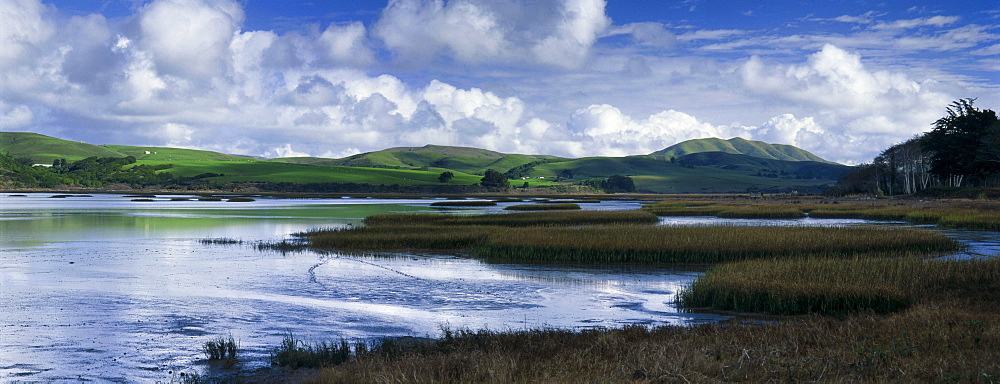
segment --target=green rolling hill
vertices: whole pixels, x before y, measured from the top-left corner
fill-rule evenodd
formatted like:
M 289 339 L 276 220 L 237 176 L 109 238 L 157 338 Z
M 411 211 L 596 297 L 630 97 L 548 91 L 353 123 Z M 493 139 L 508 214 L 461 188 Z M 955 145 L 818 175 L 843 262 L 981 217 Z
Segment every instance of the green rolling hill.
M 30 133 L 0 132 L 0 153 L 30 159 L 34 163 L 50 163 L 59 157 L 73 162 L 90 156 L 109 157 L 135 156 L 138 165 L 170 167 L 161 171 L 177 176 L 220 182 L 337 183 L 420 185 L 474 185 L 488 168 L 510 173 L 512 185 L 519 186 L 526 182 L 533 186 L 573 183 L 617 174 L 632 177 L 639 191 L 659 193 L 737 193 L 749 191 L 784 191 L 817 192 L 837 181 L 850 167 L 826 161 L 808 152 L 792 146 L 771 144 L 741 139 L 703 139 L 686 141 L 649 155 L 621 157 L 593 157 L 573 159 L 544 155 L 509 154 L 475 148 L 429 145 L 421 147 L 403 147 L 365 153 L 339 159 L 303 157 L 265 160 L 190 149 L 112 145 L 97 146 Z M 455 177 L 444 184 L 436 179 L 444 171 L 451 171 Z
M 634 156 L 619 158 L 594 157 L 537 165 L 531 176 L 550 178 L 560 176 L 578 181 L 617 174 L 633 177 L 639 190 L 657 193 L 736 193 L 750 191 L 785 191 L 818 192 L 825 185 L 833 185 L 850 167 L 833 163 L 804 161 L 797 162 L 756 158 L 751 156 L 714 152 L 703 152 L 673 158 L 662 156 Z
M 109 149 L 128 156 L 132 156 L 141 161 L 233 161 L 253 161 L 257 159 L 248 157 L 229 155 L 210 151 L 186 149 L 163 147 L 142 147 L 115 145 L 102 145 L 101 147 Z
M 63 158 L 69 161 L 74 161 L 93 156 L 106 157 L 123 157 L 127 155 L 108 148 L 90 144 L 60 139 L 35 133 L 23 132 L 0 132 L 0 153 L 7 154 L 13 157 L 28 158 L 35 164 L 51 164 L 54 160 Z
M 746 155 L 759 158 L 777 160 L 827 162 L 827 161 L 809 152 L 790 145 L 773 144 L 757 141 L 752 141 L 737 137 L 732 139 L 726 140 L 715 138 L 697 139 L 685 141 L 653 153 L 651 155 L 680 156 L 697 153 L 712 152 L 720 152 Z
M 279 158 L 270 161 L 302 164 L 323 165 L 332 165 L 350 167 L 392 168 L 407 169 L 440 168 L 471 174 L 483 174 L 488 168 L 504 172 L 512 168 L 533 162 L 542 161 L 553 161 L 563 159 L 554 156 L 534 155 L 506 154 L 478 148 L 431 145 L 421 147 L 401 147 L 359 154 L 340 159 L 306 158 Z

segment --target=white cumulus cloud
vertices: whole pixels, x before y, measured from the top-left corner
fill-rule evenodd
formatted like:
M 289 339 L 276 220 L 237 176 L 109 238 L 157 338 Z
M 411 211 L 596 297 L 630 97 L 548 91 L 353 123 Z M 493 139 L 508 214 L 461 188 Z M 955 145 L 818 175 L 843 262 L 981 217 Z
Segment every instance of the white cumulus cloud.
M 816 111 L 827 128 L 849 137 L 864 137 L 879 144 L 868 148 L 864 156 L 929 129 L 929 124 L 938 117 L 951 98 L 937 88 L 934 81 L 918 82 L 899 72 L 867 70 L 858 54 L 848 52 L 831 45 L 825 45 L 822 50 L 810 56 L 806 63 L 801 65 L 769 65 L 756 56 L 750 59 L 739 69 L 746 88 L 762 95 L 779 98 L 803 108 Z M 830 148 L 828 154 L 834 154 L 851 147 L 850 140 L 846 140 L 836 148 Z M 856 146 L 848 151 L 857 151 Z
M 244 15 L 241 6 L 236 2 L 225 0 L 212 1 L 196 0 L 160 0 L 149 4 L 141 12 L 139 22 L 142 33 L 142 47 L 150 52 L 158 70 L 166 73 L 187 76 L 217 76 L 225 72 L 230 43 L 242 26 Z
M 405 63 L 428 63 L 441 54 L 464 63 L 531 63 L 571 68 L 581 67 L 600 34 L 611 25 L 604 11 L 605 2 L 601 0 L 556 0 L 530 1 L 518 0 L 503 2 L 480 0 L 459 0 L 446 2 L 439 0 L 392 0 L 384 10 L 372 33 Z

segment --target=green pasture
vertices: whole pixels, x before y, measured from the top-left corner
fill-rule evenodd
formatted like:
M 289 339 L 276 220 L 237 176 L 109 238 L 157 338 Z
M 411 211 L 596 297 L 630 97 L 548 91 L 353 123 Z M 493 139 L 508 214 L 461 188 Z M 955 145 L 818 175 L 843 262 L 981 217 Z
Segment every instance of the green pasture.
M 151 161 L 141 160 L 139 164 L 173 164 L 172 168 L 164 170 L 180 177 L 191 177 L 207 173 L 221 174 L 225 176 L 207 178 L 208 180 L 225 181 L 248 181 L 304 183 L 361 183 L 390 185 L 395 184 L 405 185 L 428 184 L 471 185 L 479 182 L 482 177 L 453 171 L 455 177 L 446 183 L 439 183 L 438 178 L 444 170 L 430 170 L 426 171 L 393 169 L 312 165 L 281 163 L 254 160 L 246 161 Z

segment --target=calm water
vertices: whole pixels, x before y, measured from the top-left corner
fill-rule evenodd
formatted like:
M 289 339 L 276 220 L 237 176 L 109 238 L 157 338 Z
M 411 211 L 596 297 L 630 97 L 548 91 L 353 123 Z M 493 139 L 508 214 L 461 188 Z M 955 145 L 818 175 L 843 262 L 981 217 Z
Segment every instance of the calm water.
M 224 237 L 249 241 L 284 239 L 290 234 L 317 227 L 348 226 L 374 213 L 428 211 L 431 200 L 336 199 L 332 200 L 260 199 L 251 203 L 207 202 L 133 202 L 124 196 L 102 195 L 54 199 L 47 193 L 18 197 L 0 195 L 0 381 L 154 381 L 171 379 L 171 372 L 203 370 L 201 344 L 214 337 L 232 334 L 241 343 L 243 355 L 254 359 L 246 365 L 266 365 L 267 350 L 277 345 L 288 330 L 307 341 L 388 336 L 437 336 L 442 327 L 503 329 L 613 326 L 632 323 L 677 324 L 719 320 L 717 316 L 679 313 L 672 304 L 676 291 L 696 277 L 691 273 L 658 269 L 610 268 L 581 268 L 492 264 L 444 255 L 431 256 L 369 257 L 314 253 L 281 254 L 257 251 L 247 246 L 205 246 L 199 239 Z M 588 209 L 635 209 L 636 201 L 583 205 Z
M 289 234 L 314 228 L 354 225 L 374 213 L 430 211 L 431 200 L 334 199 L 330 200 L 260 198 L 252 203 L 158 201 L 144 204 L 116 194 L 53 199 L 49 193 L 18 197 L 0 195 L 0 381 L 91 381 L 151 382 L 168 380 L 178 372 L 206 371 L 200 345 L 217 336 L 233 335 L 241 345 L 246 367 L 266 365 L 267 352 L 290 330 L 304 340 L 361 339 L 385 336 L 437 336 L 442 327 L 502 330 L 545 327 L 578 328 L 632 324 L 689 324 L 723 319 L 714 315 L 680 313 L 672 304 L 677 291 L 697 277 L 695 273 L 652 268 L 609 268 L 492 264 L 445 255 L 354 256 L 309 252 L 286 254 L 257 251 L 248 246 L 203 245 L 198 240 L 223 237 L 251 241 L 286 239 Z M 998 234 L 954 231 L 952 235 L 971 239 L 975 252 L 997 255 Z M 754 222 L 778 225 L 851 225 L 862 221 L 803 220 Z M 617 201 L 582 205 L 586 209 L 636 209 L 637 201 Z M 663 225 L 712 224 L 720 221 L 703 218 L 664 218 Z M 472 213 L 500 210 L 496 208 L 451 211 Z

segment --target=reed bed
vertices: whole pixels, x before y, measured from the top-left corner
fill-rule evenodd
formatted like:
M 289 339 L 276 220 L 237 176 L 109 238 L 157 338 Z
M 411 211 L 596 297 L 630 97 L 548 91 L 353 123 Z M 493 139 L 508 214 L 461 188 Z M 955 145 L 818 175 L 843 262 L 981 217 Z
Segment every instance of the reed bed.
M 505 208 L 505 210 L 524 211 L 543 211 L 566 210 L 580 210 L 581 208 L 578 204 L 572 203 L 560 203 L 556 204 L 534 204 L 512 205 Z
M 796 257 L 810 255 L 822 257 L 852 257 L 870 255 L 897 257 L 954 251 L 960 247 L 957 242 L 941 234 L 920 229 L 859 227 L 843 228 L 713 226 L 693 227 L 659 227 L 621 223 L 649 222 L 650 213 L 633 212 L 579 212 L 586 215 L 559 213 L 538 213 L 456 216 L 425 214 L 392 214 L 370 216 L 363 227 L 308 233 L 304 234 L 311 246 L 326 249 L 384 251 L 431 250 L 461 252 L 494 261 L 581 263 L 702 264 L 770 257 Z
M 696 226 L 688 227 L 654 227 L 625 225 L 580 228 L 508 229 L 493 231 L 487 240 L 472 250 L 471 255 L 497 261 L 670 264 L 709 264 L 763 258 L 779 258 L 807 256 L 845 258 L 864 256 L 897 257 L 947 252 L 959 249 L 960 244 L 944 235 L 920 229 L 859 227 L 829 228 L 799 227 Z
M 396 354 L 363 356 L 334 367 L 323 369 L 311 379 L 311 383 L 484 382 L 734 382 L 991 382 L 1000 376 L 1000 325 L 995 306 L 977 308 L 943 303 L 920 304 L 901 313 L 885 316 L 862 313 L 840 320 L 815 315 L 762 324 L 729 323 L 721 326 L 712 324 L 683 327 L 670 326 L 653 328 L 634 326 L 616 329 L 574 331 L 564 330 L 474 331 L 458 332 L 435 339 L 430 347 L 415 345 Z
M 493 201 L 440 201 L 429 204 L 432 207 L 474 207 L 495 206 L 498 204 Z
M 911 258 L 874 258 L 868 257 L 844 259 L 805 258 L 754 260 L 715 266 L 680 294 L 680 303 L 686 307 L 710 307 L 716 309 L 784 315 L 815 313 L 826 315 L 840 315 L 863 311 L 886 313 L 902 310 L 916 303 L 937 298 L 948 299 L 963 297 L 1000 303 L 1000 259 L 952 261 L 933 261 Z

